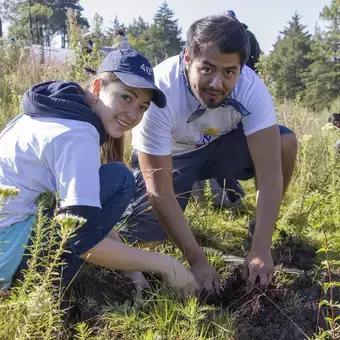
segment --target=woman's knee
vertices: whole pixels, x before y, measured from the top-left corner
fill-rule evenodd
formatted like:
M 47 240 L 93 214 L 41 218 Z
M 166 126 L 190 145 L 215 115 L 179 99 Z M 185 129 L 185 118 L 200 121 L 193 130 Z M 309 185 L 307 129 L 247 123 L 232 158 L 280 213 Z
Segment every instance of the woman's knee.
M 130 194 L 131 198 L 134 196 L 136 189 L 136 185 L 135 178 L 132 172 L 125 164 L 118 162 L 111 162 L 113 163 L 108 163 L 101 166 L 99 173 L 100 177 L 100 183 L 101 187 L 106 189 L 111 188 L 115 188 L 120 191 L 124 191 L 127 195 Z

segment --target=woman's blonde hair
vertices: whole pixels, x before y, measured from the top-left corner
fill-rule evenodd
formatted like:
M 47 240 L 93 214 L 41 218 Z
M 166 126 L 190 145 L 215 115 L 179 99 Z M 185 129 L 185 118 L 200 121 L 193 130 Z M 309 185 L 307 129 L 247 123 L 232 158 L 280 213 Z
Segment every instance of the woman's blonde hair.
M 116 161 L 123 162 L 124 160 L 124 144 L 125 136 L 118 138 L 114 138 L 106 134 L 106 142 L 102 145 L 101 150 L 101 160 L 102 164 Z M 112 82 L 120 81 L 116 75 L 112 72 L 104 72 L 93 77 L 82 85 L 83 88 L 89 90 L 91 86 L 94 79 L 99 78 L 102 80 L 102 88 L 104 89 L 109 86 Z

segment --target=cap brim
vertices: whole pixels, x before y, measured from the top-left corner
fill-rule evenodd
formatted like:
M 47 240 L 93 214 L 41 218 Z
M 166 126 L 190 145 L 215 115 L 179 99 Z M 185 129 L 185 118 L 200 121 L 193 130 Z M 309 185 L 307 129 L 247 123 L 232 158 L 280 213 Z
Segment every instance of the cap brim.
M 142 88 L 150 89 L 154 91 L 153 92 L 152 102 L 160 108 L 164 108 L 166 105 L 166 97 L 164 94 L 154 83 L 150 82 L 143 78 L 139 76 L 132 74 L 116 71 L 118 72 L 114 71 L 115 75 L 125 84 L 131 87 Z

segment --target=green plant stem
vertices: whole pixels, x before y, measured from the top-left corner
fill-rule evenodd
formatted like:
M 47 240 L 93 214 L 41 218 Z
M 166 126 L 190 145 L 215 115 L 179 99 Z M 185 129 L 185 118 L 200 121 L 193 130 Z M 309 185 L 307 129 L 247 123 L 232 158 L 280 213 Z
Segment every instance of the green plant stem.
M 330 286 L 330 301 L 331 317 L 332 321 L 331 324 L 332 332 L 332 336 L 333 340 L 336 340 L 335 329 L 336 328 L 335 323 L 335 318 L 333 305 L 334 303 L 333 292 L 333 288 L 334 287 Z M 329 262 L 329 256 L 328 254 L 329 250 L 329 246 L 327 234 L 326 234 L 324 226 L 322 226 L 322 230 L 324 237 L 325 241 L 326 257 L 327 268 L 329 284 L 330 283 L 332 282 L 332 278 L 331 269 Z

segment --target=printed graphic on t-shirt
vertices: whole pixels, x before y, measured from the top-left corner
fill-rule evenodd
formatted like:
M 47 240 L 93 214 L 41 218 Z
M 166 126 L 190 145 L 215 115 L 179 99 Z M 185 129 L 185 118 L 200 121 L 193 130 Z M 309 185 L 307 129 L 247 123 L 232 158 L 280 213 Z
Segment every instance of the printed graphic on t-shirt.
M 218 137 L 220 134 L 220 130 L 219 130 L 215 128 L 211 127 L 203 131 L 201 131 L 200 136 L 200 142 L 195 144 L 195 149 L 199 148 L 207 144 Z
M 239 113 L 232 109 L 228 113 L 230 114 L 225 114 L 222 120 L 215 117 L 210 113 L 211 124 L 208 123 L 209 116 L 201 117 L 195 122 L 189 123 L 190 127 L 184 130 L 187 134 L 181 137 L 177 137 L 176 144 L 185 146 L 194 150 L 202 147 L 213 141 L 220 136 L 228 133 L 237 128 L 237 125 L 241 120 Z M 222 130 L 218 128 L 218 125 L 223 125 L 224 129 Z M 222 124 L 226 121 L 226 124 Z
M 210 128 L 206 129 L 208 130 L 202 131 L 205 135 L 206 134 L 216 136 L 218 136 L 220 134 L 220 130 L 216 129 L 212 127 Z
M 202 142 L 195 145 L 195 149 L 199 148 L 205 145 L 211 141 L 212 140 L 212 136 L 208 134 L 203 134 L 205 135 L 201 136 L 202 141 L 200 141 Z

